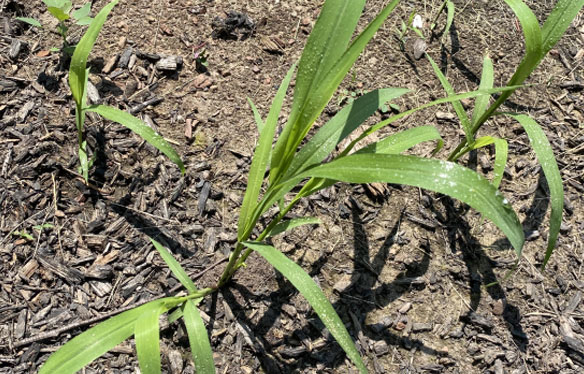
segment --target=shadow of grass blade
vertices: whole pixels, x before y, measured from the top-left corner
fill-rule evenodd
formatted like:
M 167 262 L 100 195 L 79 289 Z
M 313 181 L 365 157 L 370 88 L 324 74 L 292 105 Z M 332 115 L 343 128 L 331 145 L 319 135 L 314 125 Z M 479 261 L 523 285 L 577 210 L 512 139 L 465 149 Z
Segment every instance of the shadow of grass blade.
M 452 104 L 459 119 L 465 134 L 468 143 L 472 143 L 474 140 L 474 136 L 471 130 L 471 124 L 467 114 L 461 102 L 459 101 L 453 101 Z M 451 96 L 456 94 L 453 88 L 445 76 L 437 65 L 431 57 L 427 54 L 425 54 L 431 65 L 433 69 L 436 76 L 437 76 L 447 95 Z
M 420 143 L 427 141 L 438 140 L 437 151 L 441 148 L 444 143 L 437 129 L 432 126 L 422 126 L 402 131 L 376 142 L 368 145 L 358 150 L 355 154 L 369 153 L 386 154 L 398 154 Z
M 159 316 L 166 311 L 164 305 L 156 305 L 144 311 L 140 317 L 136 321 L 134 329 L 134 334 L 136 350 L 140 369 L 143 374 L 161 374 L 160 346 L 159 339 Z
M 267 234 L 266 238 L 275 236 L 282 233 L 289 231 L 295 228 L 303 225 L 316 224 L 321 224 L 321 222 L 318 218 L 314 217 L 304 217 L 300 218 L 296 218 L 288 220 L 283 221 L 274 226 L 274 228 Z
M 240 241 L 244 233 L 251 225 L 255 225 L 255 221 L 249 219 L 255 206 L 256 206 L 266 170 L 268 165 L 272 148 L 272 143 L 284 99 L 296 65 L 292 65 L 277 92 L 259 137 L 258 144 L 254 152 L 248 178 L 246 190 L 240 210 L 240 214 L 238 224 L 238 237 Z
M 185 304 L 183 311 L 184 320 L 187 331 L 193 357 L 197 373 L 204 374 L 211 374 L 215 373 L 212 348 L 211 347 L 207 331 L 202 319 L 199 311 L 195 304 L 192 300 L 188 300 Z
M 476 172 L 451 162 L 413 156 L 378 154 L 353 154 L 313 168 L 296 176 L 299 180 L 309 177 L 324 178 L 353 183 L 362 183 L 381 182 L 410 185 L 430 190 L 450 196 L 467 204 L 491 220 L 505 234 L 520 258 L 524 239 L 523 229 L 515 213 L 507 201 L 500 194 L 494 186 Z
M 494 70 L 492 60 L 486 54 L 483 60 L 482 74 L 479 86 L 479 90 L 489 89 L 493 88 L 494 80 Z M 490 98 L 490 96 L 484 95 L 476 98 L 471 121 L 472 125 L 474 125 L 482 115 L 487 110 Z
M 145 312 L 153 308 L 158 308 L 164 305 L 171 307 L 179 304 L 181 299 L 172 298 L 159 299 L 122 313 L 107 320 L 93 327 L 69 341 L 57 351 L 53 353 L 41 368 L 38 374 L 74 374 L 88 364 L 128 338 L 134 333 L 134 326 L 137 319 Z
M 118 0 L 114 0 L 102 8 L 100 12 L 95 17 L 77 45 L 71 59 L 69 75 L 69 83 L 73 97 L 78 106 L 83 106 L 86 104 L 81 101 L 83 96 L 83 92 L 85 88 L 86 76 L 86 67 L 88 56 L 92 49 L 99 33 L 109 14 L 112 9 L 118 2 Z
M 584 0 L 558 0 L 554 8 L 546 20 L 542 28 L 543 52 L 545 54 L 550 51 L 562 36 L 583 7 L 584 7 Z
M 351 103 L 347 105 L 331 119 L 321 127 L 305 146 L 295 155 L 285 175 L 290 176 L 312 165 L 319 163 L 323 160 L 334 150 L 337 145 L 356 129 L 368 118 L 389 101 L 410 92 L 408 89 L 396 88 L 387 88 L 372 91 L 358 98 Z
M 563 185 L 561 175 L 551 146 L 545 134 L 537 122 L 528 116 L 523 114 L 503 113 L 503 114 L 511 117 L 518 121 L 523 127 L 527 134 L 533 149 L 544 173 L 550 192 L 550 200 L 551 210 L 548 243 L 544 260 L 542 266 L 544 269 L 554 250 L 561 225 L 563 213 L 564 199 Z
M 353 363 L 357 366 L 361 373 L 367 373 L 367 370 L 354 344 L 352 339 L 340 318 L 322 291 L 305 271 L 298 265 L 289 259 L 282 253 L 272 246 L 261 243 L 253 242 L 243 242 L 245 246 L 257 252 L 263 257 L 291 283 L 309 303 L 315 311 L 326 327 L 346 353 Z
M 276 144 L 272 158 L 270 177 L 271 183 L 283 176 L 292 160 L 297 148 L 308 132 L 330 99 L 349 70 L 376 32 L 396 6 L 400 0 L 393 0 L 380 12 L 354 40 L 339 58 L 332 66 L 308 95 L 303 105 L 297 109 L 293 108 L 290 118 Z M 307 47 L 305 51 L 309 53 L 315 53 Z M 312 69 L 318 69 L 314 65 Z M 355 16 L 360 17 L 360 13 Z
M 112 107 L 101 105 L 95 105 L 86 108 L 83 110 L 94 112 L 111 121 L 116 122 L 128 128 L 143 138 L 150 144 L 159 150 L 178 166 L 182 173 L 184 174 L 185 170 L 184 164 L 177 153 L 173 148 L 162 136 L 157 133 L 150 127 L 142 121 L 126 112 Z
M 187 290 L 191 294 L 197 292 L 197 288 L 186 272 L 178 262 L 167 249 L 158 242 L 151 238 L 151 241 L 155 248 L 161 256 L 174 275 L 179 281 Z

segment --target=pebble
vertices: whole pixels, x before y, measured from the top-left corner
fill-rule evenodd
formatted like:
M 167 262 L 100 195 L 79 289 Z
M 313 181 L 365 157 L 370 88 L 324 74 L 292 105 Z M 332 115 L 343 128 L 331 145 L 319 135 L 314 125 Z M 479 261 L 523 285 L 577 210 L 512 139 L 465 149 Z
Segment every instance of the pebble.
M 436 119 L 441 120 L 455 121 L 456 117 L 454 114 L 448 112 L 436 111 L 435 114 Z

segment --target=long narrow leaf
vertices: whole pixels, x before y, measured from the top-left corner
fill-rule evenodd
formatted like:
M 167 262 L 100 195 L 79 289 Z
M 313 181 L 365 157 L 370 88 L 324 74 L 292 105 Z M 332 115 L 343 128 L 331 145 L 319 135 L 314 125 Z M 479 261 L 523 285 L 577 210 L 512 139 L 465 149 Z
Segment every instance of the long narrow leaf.
M 306 100 L 299 113 L 289 121 L 282 134 L 277 141 L 272 158 L 270 177 L 270 184 L 282 177 L 290 164 L 296 149 L 322 111 L 349 70 L 379 28 L 400 0 L 392 0 L 351 44 L 339 59 L 321 80 L 319 85 L 315 87 Z
M 503 113 L 518 121 L 524 128 L 544 173 L 550 192 L 550 203 L 551 207 L 550 224 L 547 249 L 542 267 L 545 267 L 555 247 L 561 224 L 563 215 L 564 195 L 561 175 L 551 146 L 545 134 L 537 122 L 528 116 L 523 114 Z
M 492 61 L 488 55 L 484 55 L 482 73 L 479 90 L 489 89 L 493 88 L 494 78 L 494 71 Z M 485 112 L 488 107 L 490 96 L 484 95 L 476 98 L 471 122 L 473 125 L 477 122 L 481 115 Z
M 467 114 L 461 102 L 459 101 L 453 101 L 452 104 L 459 119 L 466 136 L 468 142 L 471 143 L 474 141 L 474 136 L 471 130 L 471 124 Z M 455 91 L 446 78 L 440 69 L 431 57 L 427 53 L 426 56 L 428 60 L 429 60 L 436 76 L 437 76 L 445 91 L 449 96 L 455 95 Z
M 264 126 L 264 122 L 257 108 L 253 102 L 250 98 L 247 98 L 249 104 L 252 110 L 258 131 L 260 135 L 263 130 Z
M 437 105 L 488 94 L 488 95 L 508 90 L 513 90 L 523 86 L 511 86 L 509 87 L 494 88 L 489 90 L 481 90 L 464 93 L 448 97 L 438 99 L 407 111 L 402 112 L 374 125 L 363 133 L 348 145 L 346 149 L 343 151 L 343 155 L 348 154 L 359 141 L 386 126 L 418 111 Z M 266 194 L 255 208 L 250 220 L 256 222 L 262 214 L 266 212 L 272 205 L 281 199 L 296 185 L 288 182 L 270 186 Z M 309 187 L 312 193 L 321 188 L 326 188 L 328 184 L 322 184 L 311 181 L 316 184 Z M 286 177 L 298 182 L 301 181 L 292 177 Z
M 361 373 L 367 373 L 367 370 L 354 344 L 352 339 L 340 318 L 326 297 L 321 290 L 307 273 L 298 265 L 289 259 L 283 254 L 275 248 L 269 245 L 255 242 L 244 242 L 243 244 L 257 252 L 263 257 L 291 283 L 307 300 L 322 321 L 326 327 L 356 366 L 357 366 Z
M 323 80 L 328 74 L 333 66 L 345 51 L 359 19 L 365 4 L 365 0 L 336 0 L 325 2 L 304 49 L 300 60 L 291 112 L 286 125 L 276 144 L 272 156 L 270 176 L 271 183 L 278 174 L 282 163 L 291 149 L 298 146 L 296 140 L 309 121 L 314 121 L 312 113 L 307 113 L 306 109 L 315 98 L 316 88 L 320 86 Z M 330 99 L 330 95 L 326 100 Z
M 263 128 L 260 134 L 258 145 L 255 151 L 250 168 L 246 190 L 240 211 L 240 215 L 238 225 L 238 236 L 241 238 L 248 225 L 256 223 L 249 220 L 251 214 L 254 207 L 257 203 L 263 180 L 269 160 L 272 144 L 277 124 L 278 119 L 287 90 L 295 68 L 295 64 L 289 70 L 278 90 Z
M 514 12 L 522 27 L 525 40 L 525 56 L 507 84 L 509 86 L 521 85 L 539 64 L 544 56 L 543 52 L 542 37 L 542 33 L 538 21 L 536 17 L 527 5 L 520 0 L 504 0 L 507 4 Z M 473 135 L 483 123 L 510 97 L 514 90 L 510 90 L 502 93 L 499 97 L 480 117 L 473 125 L 472 131 Z
M 446 1 L 447 14 L 447 18 L 446 25 L 444 31 L 444 35 L 448 35 L 449 32 L 453 22 L 455 13 L 455 7 L 454 3 L 450 0 Z
M 191 299 L 185 303 L 183 310 L 185 324 L 187 331 L 190 345 L 197 373 L 204 374 L 211 374 L 215 373 L 215 370 L 212 351 L 207 331 L 204 324 L 199 311 L 195 304 Z
M 71 59 L 69 77 L 69 83 L 73 97 L 78 106 L 83 106 L 86 104 L 82 102 L 83 93 L 86 79 L 86 66 L 88 57 L 94 45 L 98 35 L 111 10 L 118 2 L 118 0 L 114 0 L 102 8 L 100 12 L 95 17 L 93 21 L 77 45 Z
M 142 121 L 126 112 L 112 107 L 101 105 L 96 105 L 85 108 L 86 111 L 95 112 L 109 120 L 116 122 L 128 128 L 146 140 L 150 144 L 158 149 L 180 168 L 181 171 L 184 175 L 185 169 L 184 164 L 177 153 L 173 148 L 163 137 Z
M 186 272 L 174 257 L 158 242 L 151 238 L 152 243 L 165 262 L 171 270 L 173 274 L 179 281 L 188 291 L 189 293 L 193 293 L 197 292 L 197 288 Z
M 398 154 L 416 145 L 426 141 L 436 140 L 440 141 L 437 147 L 438 151 L 443 145 L 443 141 L 438 131 L 432 126 L 421 126 L 413 128 L 394 134 L 375 143 L 373 143 L 359 150 L 354 153 L 366 153 L 389 154 Z
M 161 374 L 160 344 L 159 343 L 159 315 L 166 311 L 163 304 L 146 310 L 136 321 L 134 331 L 135 343 L 140 370 L 144 374 Z
M 495 160 L 493 168 L 494 170 L 493 175 L 493 179 L 492 184 L 497 188 L 498 188 L 502 179 L 504 174 L 504 170 L 507 162 L 508 154 L 508 146 L 507 142 L 503 139 L 493 137 L 489 136 L 485 136 L 476 140 L 474 144 L 468 150 L 476 150 L 487 146 L 493 144 L 495 145 Z
M 520 258 L 524 239 L 522 227 L 515 213 L 507 201 L 500 194 L 494 186 L 476 172 L 451 162 L 422 158 L 414 156 L 375 154 L 353 154 L 310 169 L 295 178 L 300 179 L 311 177 L 325 178 L 353 183 L 362 183 L 381 182 L 411 185 L 448 195 L 469 205 L 491 220 L 507 237 Z M 295 184 L 297 180 L 291 180 L 285 183 Z
M 181 302 L 180 299 L 171 297 L 153 301 L 115 316 L 93 327 L 69 341 L 57 351 L 53 353 L 41 368 L 38 374 L 73 374 L 126 339 L 130 337 L 134 332 L 134 326 L 137 319 L 146 312 L 154 308 L 159 308 L 164 306 L 167 310 Z
M 37 20 L 33 18 L 27 17 L 16 17 L 15 19 L 29 24 L 30 25 L 37 27 L 42 28 L 42 24 Z
M 287 176 L 294 175 L 297 171 L 302 170 L 309 166 L 319 163 L 323 160 L 334 150 L 337 145 L 356 129 L 369 117 L 390 100 L 397 98 L 410 91 L 409 90 L 398 88 L 386 88 L 372 91 L 360 97 L 346 106 L 318 130 L 318 131 L 310 140 L 295 156 L 291 164 L 286 173 Z
M 550 51 L 562 36 L 583 7 L 584 7 L 584 0 L 558 0 L 554 8 L 546 20 L 542 28 L 543 53 L 545 54 Z
M 314 217 L 303 217 L 301 218 L 297 218 L 283 221 L 274 226 L 274 227 L 269 233 L 266 237 L 272 237 L 290 230 L 303 225 L 314 224 L 319 224 L 322 222 L 318 218 Z

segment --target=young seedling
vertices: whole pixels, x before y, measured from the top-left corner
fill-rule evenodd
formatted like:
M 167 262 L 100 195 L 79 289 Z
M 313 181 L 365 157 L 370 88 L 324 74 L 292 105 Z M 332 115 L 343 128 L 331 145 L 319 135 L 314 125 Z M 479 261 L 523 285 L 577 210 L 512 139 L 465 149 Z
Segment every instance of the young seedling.
M 142 137 L 149 143 L 158 149 L 177 165 L 184 174 L 184 165 L 176 152 L 165 139 L 142 121 L 126 112 L 113 107 L 102 105 L 87 106 L 87 83 L 89 71 L 86 66 L 88 57 L 94 45 L 98 35 L 112 8 L 117 4 L 118 0 L 113 0 L 98 13 L 77 45 L 71 58 L 69 77 L 69 84 L 76 108 L 76 124 L 81 174 L 87 183 L 91 164 L 88 154 L 86 141 L 84 137 L 84 125 L 86 111 L 95 112 L 109 120 L 123 125 Z
M 161 370 L 159 339 L 159 317 L 168 312 L 169 324 L 183 317 L 197 373 L 215 373 L 213 357 L 207 331 L 197 306 L 203 298 L 228 285 L 236 272 L 243 268 L 251 253 L 257 252 L 288 280 L 307 300 L 328 330 L 361 373 L 366 373 L 367 369 L 343 322 L 319 287 L 303 269 L 266 241 L 270 237 L 304 224 L 318 223 L 314 218 L 286 219 L 287 213 L 303 198 L 339 181 L 354 183 L 384 182 L 415 186 L 450 196 L 467 204 L 489 219 L 506 235 L 519 257 L 524 243 L 523 230 L 515 212 L 496 186 L 479 174 L 454 162 L 400 154 L 421 142 L 437 141 L 436 151 L 444 142 L 433 126 L 423 126 L 399 132 L 352 152 L 360 140 L 386 126 L 417 111 L 445 103 L 459 103 L 461 99 L 477 98 L 477 107 L 482 108 L 492 93 L 506 95 L 519 87 L 514 84 L 499 88 L 491 88 L 487 78 L 478 91 L 448 96 L 392 116 L 368 128 L 327 164 L 322 162 L 335 148 L 384 104 L 407 93 L 406 89 L 394 88 L 378 89 L 361 96 L 350 103 L 325 124 L 309 139 L 304 139 L 349 70 L 370 40 L 399 1 L 391 1 L 366 28 L 350 43 L 366 0 L 328 0 L 324 4 L 298 65 L 291 111 L 283 130 L 272 146 L 285 96 L 296 67 L 291 68 L 278 89 L 267 117 L 263 119 L 255 106 L 251 105 L 259 132 L 259 140 L 253 156 L 238 223 L 237 241 L 219 281 L 212 287 L 199 290 L 181 266 L 163 246 L 152 239 L 154 247 L 189 294 L 156 300 L 120 314 L 91 328 L 68 342 L 50 357 L 40 370 L 40 374 L 55 373 L 74 373 L 133 335 L 141 372 L 147 374 L 159 374 Z M 583 4 L 584 0 L 578 0 L 578 9 L 568 3 L 573 0 L 561 0 L 557 6 L 563 16 L 548 19 L 554 30 L 553 45 L 565 30 Z M 468 128 L 468 140 L 454 155 L 487 141 L 474 140 L 472 129 L 488 113 L 488 109 L 483 113 L 478 112 Z M 279 207 L 279 213 L 268 218 L 266 227 L 258 227 L 258 223 L 273 205 Z M 535 134 L 533 126 L 527 125 L 529 134 Z M 264 178 L 269 167 L 267 184 Z
M 402 20 L 400 29 L 395 29 L 395 36 L 399 43 L 401 51 L 405 51 L 405 44 L 407 39 L 407 35 L 409 31 L 413 31 L 421 39 L 425 39 L 422 30 L 423 26 L 423 22 L 422 17 L 413 10 L 410 14 L 408 18 L 407 23 Z
M 43 0 L 43 3 L 46 5 L 49 12 L 58 22 L 57 31 L 61 36 L 63 40 L 63 48 L 52 47 L 50 51 L 57 52 L 61 50 L 70 55 L 73 54 L 74 46 L 69 45 L 67 38 L 70 25 L 71 22 L 80 26 L 91 24 L 92 19 L 89 15 L 91 8 L 91 2 L 86 3 L 78 9 L 72 12 L 73 6 L 71 1 L 67 0 Z M 17 19 L 36 27 L 43 28 L 42 24 L 37 19 L 26 17 L 17 17 Z

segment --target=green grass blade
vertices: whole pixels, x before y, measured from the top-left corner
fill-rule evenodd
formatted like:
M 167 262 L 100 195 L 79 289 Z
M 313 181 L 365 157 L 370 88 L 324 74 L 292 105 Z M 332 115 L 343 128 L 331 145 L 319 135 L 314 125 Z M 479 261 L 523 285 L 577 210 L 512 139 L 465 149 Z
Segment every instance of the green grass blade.
M 38 374 L 73 374 L 126 339 L 134 333 L 134 326 L 137 319 L 145 312 L 153 308 L 157 308 L 164 306 L 168 309 L 179 304 L 181 299 L 175 298 L 166 298 L 153 301 L 115 316 L 93 327 L 74 338 L 61 347 L 59 350 L 52 354 L 41 368 Z
M 118 0 L 113 0 L 101 9 L 101 11 L 97 14 L 85 33 L 77 45 L 71 59 L 69 75 L 69 83 L 73 97 L 79 107 L 86 105 L 82 101 L 83 93 L 85 86 L 86 78 L 86 66 L 88 57 L 94 45 L 98 35 L 112 8 L 117 4 Z
M 543 52 L 545 54 L 550 51 L 559 40 L 565 32 L 584 5 L 584 0 L 558 0 L 554 8 L 546 20 L 542 28 Z
M 74 11 L 72 15 L 74 19 L 79 20 L 88 17 L 91 10 L 91 3 L 89 2 L 85 4 L 80 8 L 75 11 Z
M 178 262 L 167 249 L 163 247 L 160 243 L 151 238 L 151 241 L 155 248 L 161 256 L 174 275 L 179 281 L 191 294 L 197 292 L 197 288 L 186 272 Z
M 252 110 L 254 117 L 254 119 L 258 129 L 258 133 L 262 133 L 264 126 L 264 122 L 257 108 L 251 99 L 248 97 L 247 99 L 250 106 Z
M 495 144 L 495 160 L 493 168 L 493 179 L 492 184 L 497 188 L 498 188 L 503 177 L 505 168 L 507 162 L 508 156 L 508 146 L 507 142 L 503 139 L 493 137 L 489 136 L 485 136 L 476 140 L 472 147 L 469 148 L 469 150 L 476 150 L 482 148 L 491 144 Z
M 390 136 L 383 139 L 378 142 L 370 144 L 354 153 L 365 153 L 392 154 L 398 154 L 420 143 L 427 141 L 438 140 L 439 143 L 437 147 L 438 151 L 442 147 L 443 141 L 437 129 L 432 126 L 422 126 L 410 129 L 409 129 Z
M 289 259 L 283 254 L 275 248 L 269 245 L 255 242 L 243 242 L 245 246 L 252 249 L 257 252 L 263 257 L 291 283 L 307 300 L 329 331 L 360 371 L 362 373 L 367 373 L 367 370 L 354 344 L 352 339 L 340 318 L 326 297 L 321 290 L 307 273 L 298 265 Z
M 159 341 L 159 316 L 166 311 L 163 305 L 155 305 L 144 311 L 140 317 L 136 321 L 134 329 L 134 333 L 136 350 L 141 373 L 146 374 L 161 374 L 160 346 Z
M 256 223 L 249 220 L 251 214 L 257 203 L 262 184 L 269 160 L 273 140 L 277 124 L 278 119 L 287 90 L 295 68 L 295 64 L 289 70 L 278 90 L 273 102 L 264 126 L 260 134 L 258 145 L 255 151 L 250 168 L 246 190 L 240 212 L 238 227 L 238 236 L 241 237 L 248 225 Z
M 386 88 L 372 91 L 358 98 L 338 112 L 334 117 L 321 127 L 318 131 L 310 140 L 295 156 L 291 164 L 286 173 L 287 176 L 291 175 L 312 165 L 319 163 L 323 160 L 334 150 L 337 145 L 364 122 L 369 117 L 389 101 L 410 92 L 408 89 L 394 88 Z
M 55 7 L 48 7 L 47 10 L 56 18 L 61 22 L 69 19 L 70 18 L 68 14 L 63 11 L 62 9 Z
M 400 0 L 393 0 L 388 4 L 353 42 L 337 61 L 333 61 L 334 64 L 311 90 L 302 106 L 294 108 L 287 124 L 277 142 L 272 157 L 270 179 L 271 183 L 283 176 L 291 162 L 297 148 L 329 101 L 343 79 L 375 33 L 398 3 Z M 309 54 L 314 53 L 305 47 Z M 333 0 L 326 3 L 333 3 Z M 327 47 L 332 48 L 332 44 Z M 313 65 L 313 69 L 318 68 Z
M 483 95 L 489 95 L 507 90 L 514 90 L 522 86 L 511 86 L 509 87 L 494 88 L 489 90 L 481 90 L 464 93 L 439 99 L 412 109 L 402 112 L 374 125 L 361 134 L 358 138 L 351 142 L 343 152 L 343 155 L 348 154 L 354 147 L 361 140 L 382 128 L 394 122 L 418 111 L 437 105 L 462 100 L 460 99 L 473 98 Z M 292 177 L 287 177 L 287 180 L 280 183 L 269 188 L 265 195 L 255 209 L 249 221 L 257 222 L 260 216 L 268 210 L 274 203 L 283 198 L 285 194 L 289 192 L 296 184 L 290 182 L 290 180 L 301 181 Z M 313 185 L 310 191 L 314 192 L 322 188 L 325 188 L 331 184 L 319 185 Z M 305 196 L 311 195 L 309 193 Z
M 471 170 L 454 163 L 439 160 L 422 158 L 414 156 L 375 154 L 353 154 L 310 169 L 295 178 L 301 179 L 308 177 L 324 178 L 354 183 L 362 183 L 381 182 L 410 185 L 426 189 L 451 196 L 467 204 L 481 213 L 492 221 L 507 237 L 520 257 L 524 239 L 522 227 L 514 211 L 493 185 L 477 173 Z M 296 183 L 293 179 L 290 183 Z
M 476 140 L 472 147 L 469 148 L 469 150 L 476 150 L 482 148 L 491 144 L 495 144 L 495 160 L 493 168 L 493 179 L 492 184 L 497 188 L 498 188 L 502 179 L 504 174 L 504 170 L 507 162 L 508 154 L 508 146 L 507 142 L 503 139 L 493 137 L 489 136 L 485 136 Z
M 446 4 L 447 14 L 447 18 L 446 25 L 444 31 L 444 36 L 448 35 L 449 32 L 453 22 L 455 13 L 455 6 L 453 2 L 449 0 L 447 0 Z
M 508 157 L 508 144 L 506 140 L 498 138 L 494 138 L 495 152 L 495 160 L 493 169 L 493 179 L 492 184 L 497 188 L 499 187 L 503 177 Z
M 480 83 L 479 90 L 489 89 L 493 88 L 494 80 L 494 72 L 492 60 L 490 59 L 488 55 L 485 55 L 483 62 L 482 74 Z M 471 122 L 473 125 L 477 122 L 481 115 L 485 112 L 488 107 L 490 96 L 484 95 L 476 98 L 473 112 Z
M 550 192 L 550 203 L 551 207 L 550 224 L 547 249 L 542 267 L 545 267 L 555 247 L 561 224 L 563 215 L 564 195 L 561 175 L 551 146 L 544 132 L 535 120 L 526 115 L 521 114 L 503 113 L 518 121 L 524 128 L 544 173 Z
M 42 27 L 41 23 L 37 20 L 33 18 L 27 17 L 16 17 L 17 20 L 21 21 L 36 27 L 42 28 Z
M 542 33 L 537 18 L 526 4 L 519 0 L 505 0 L 508 6 L 512 9 L 519 21 L 522 27 L 525 40 L 525 56 L 507 84 L 509 86 L 521 85 L 539 64 L 544 56 L 543 50 Z M 480 117 L 473 125 L 472 131 L 473 135 L 483 123 L 510 97 L 514 90 L 510 90 L 502 93 L 499 97 Z
M 211 374 L 215 373 L 213 355 L 207 331 L 198 309 L 193 301 L 189 300 L 184 305 L 183 312 L 185 324 L 197 373 L 204 374 Z
M 112 107 L 101 105 L 95 105 L 85 108 L 85 110 L 97 113 L 107 119 L 118 123 L 128 128 L 146 140 L 150 144 L 159 150 L 178 166 L 184 175 L 185 169 L 184 164 L 177 153 L 173 148 L 163 137 L 142 121 L 126 112 Z
M 270 231 L 266 237 L 272 237 L 290 230 L 303 225 L 314 224 L 319 224 L 322 222 L 318 218 L 314 217 L 303 217 L 301 218 L 296 218 L 280 222 Z
M 465 134 L 468 142 L 471 143 L 474 141 L 474 136 L 471 130 L 471 124 L 467 114 L 461 102 L 459 101 L 453 101 L 452 104 L 459 119 Z M 447 95 L 451 96 L 456 94 L 453 88 L 448 81 L 440 69 L 431 57 L 427 53 L 426 55 L 427 59 L 429 60 L 436 76 L 437 76 L 445 91 Z
M 317 20 L 305 46 L 300 60 L 291 112 L 287 124 L 278 140 L 272 156 L 270 182 L 273 181 L 279 170 L 280 162 L 290 150 L 296 142 L 299 127 L 305 128 L 312 114 L 306 112 L 306 108 L 314 98 L 314 93 L 333 66 L 345 51 L 349 43 L 365 4 L 365 0 L 329 0 L 324 3 Z

